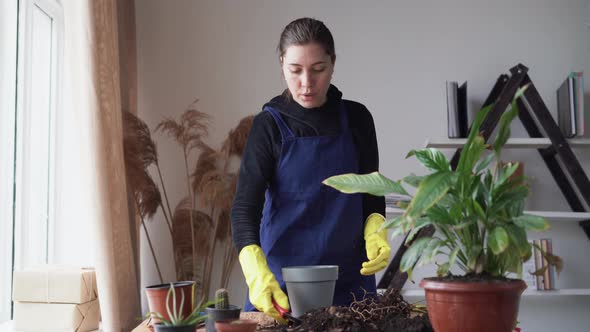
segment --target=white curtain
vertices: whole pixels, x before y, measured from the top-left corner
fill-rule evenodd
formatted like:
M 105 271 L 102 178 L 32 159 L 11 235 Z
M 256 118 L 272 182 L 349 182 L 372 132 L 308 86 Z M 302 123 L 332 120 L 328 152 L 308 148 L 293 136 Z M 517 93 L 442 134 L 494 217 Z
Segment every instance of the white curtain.
M 65 41 L 65 77 L 66 83 L 65 103 L 74 110 L 77 118 L 69 123 L 75 123 L 80 150 L 79 157 L 70 161 L 76 163 L 84 183 L 77 185 L 80 189 L 77 208 L 81 210 L 80 216 L 91 223 L 95 237 L 97 279 L 102 317 L 103 331 L 130 331 L 139 323 L 137 319 L 140 315 L 139 286 L 137 268 L 137 229 L 129 213 L 125 183 L 125 173 L 122 140 L 122 109 L 136 110 L 136 102 L 134 0 L 66 0 L 61 2 L 64 7 Z

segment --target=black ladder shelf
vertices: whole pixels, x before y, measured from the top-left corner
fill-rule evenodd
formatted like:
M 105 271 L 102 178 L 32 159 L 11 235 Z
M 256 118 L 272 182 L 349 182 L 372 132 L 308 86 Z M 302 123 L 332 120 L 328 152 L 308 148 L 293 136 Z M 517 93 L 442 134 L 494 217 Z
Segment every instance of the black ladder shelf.
M 524 94 L 526 105 L 520 97 L 517 101 L 519 109 L 519 117 L 525 129 L 531 138 L 540 138 L 544 137 L 538 125 L 540 125 L 551 143 L 548 147 L 537 149 L 573 212 L 585 212 L 586 210 L 579 196 L 585 201 L 586 205 L 590 207 L 590 182 L 581 165 L 554 120 L 533 83 L 528 75 L 528 68 L 520 63 L 509 70 L 512 75 L 501 74 L 484 103 L 484 106 L 496 102 L 482 124 L 480 131 L 485 141 L 489 139 L 501 116 L 508 106 L 519 87 L 529 85 Z M 399 271 L 401 259 L 408 247 L 401 245 L 378 284 L 379 289 L 391 288 L 402 289 L 408 277 L 407 273 Z M 422 229 L 414 239 L 433 235 L 434 229 L 431 225 Z M 578 221 L 590 240 L 590 220 Z M 454 169 L 457 165 L 459 159 L 461 148 L 455 151 L 450 165 Z M 558 163 L 558 157 L 562 163 Z

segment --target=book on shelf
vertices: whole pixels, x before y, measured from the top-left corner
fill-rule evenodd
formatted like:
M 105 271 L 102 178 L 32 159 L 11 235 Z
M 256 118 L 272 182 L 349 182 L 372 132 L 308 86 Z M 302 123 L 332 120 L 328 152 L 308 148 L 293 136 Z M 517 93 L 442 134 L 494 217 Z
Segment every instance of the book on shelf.
M 448 136 L 450 138 L 466 138 L 468 130 L 467 92 L 467 82 L 464 82 L 460 87 L 457 81 L 446 81 L 447 110 Z
M 568 138 L 584 135 L 585 130 L 584 107 L 584 87 L 583 72 L 571 72 L 557 90 L 557 112 L 558 124 L 564 136 Z
M 550 281 L 551 289 L 557 289 L 556 284 L 556 268 L 554 264 L 548 266 L 549 272 L 549 277 Z M 552 241 L 551 239 L 547 239 L 547 244 L 548 252 L 553 255 Z
M 542 269 L 542 260 L 543 262 L 541 251 L 537 248 L 540 248 L 540 240 L 534 240 L 533 253 L 535 267 L 535 271 Z M 544 290 L 544 280 L 543 275 L 536 275 L 536 280 L 537 290 Z
M 557 289 L 556 284 L 556 271 L 554 265 L 549 265 L 547 260 L 538 248 L 539 248 L 548 254 L 553 254 L 552 240 L 548 238 L 544 238 L 542 239 L 533 241 L 534 246 L 533 247 L 534 270 L 539 270 L 544 269 L 543 273 L 536 276 L 537 290 L 552 290 Z
M 544 285 L 543 283 L 544 290 L 550 290 L 552 289 L 552 285 L 550 277 L 550 272 L 549 263 L 545 256 L 543 256 L 542 261 L 542 267 L 544 268 L 543 277 Z M 540 240 L 541 248 L 545 253 L 549 253 L 548 243 L 547 239 L 542 239 Z
M 576 124 L 577 124 L 576 128 L 577 136 L 583 136 L 585 132 L 584 102 L 584 85 L 583 72 L 574 72 L 574 94 L 576 113 Z

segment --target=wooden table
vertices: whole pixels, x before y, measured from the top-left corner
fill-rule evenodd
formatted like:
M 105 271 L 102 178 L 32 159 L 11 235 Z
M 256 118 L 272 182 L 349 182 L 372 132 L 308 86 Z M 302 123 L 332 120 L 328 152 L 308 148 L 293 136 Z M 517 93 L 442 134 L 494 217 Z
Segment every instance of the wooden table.
M 249 319 L 257 321 L 259 325 L 271 325 L 274 321 L 273 319 L 260 312 L 240 312 L 240 319 Z M 144 320 L 139 326 L 132 330 L 132 332 L 153 332 L 152 328 L 148 326 L 148 320 Z M 205 332 L 205 327 L 196 330 L 196 332 Z

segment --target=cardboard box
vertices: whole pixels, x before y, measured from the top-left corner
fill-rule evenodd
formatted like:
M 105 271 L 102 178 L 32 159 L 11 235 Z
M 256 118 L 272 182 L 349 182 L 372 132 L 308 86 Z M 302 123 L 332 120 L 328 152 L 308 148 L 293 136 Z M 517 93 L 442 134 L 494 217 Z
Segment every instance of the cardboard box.
M 33 331 L 38 332 L 42 331 L 47 332 L 84 332 L 97 330 L 99 326 L 100 314 L 99 302 L 97 299 L 81 304 L 47 303 L 14 302 L 14 327 L 16 331 L 30 332 Z
M 13 279 L 13 301 L 28 302 L 57 303 L 62 303 L 77 304 L 86 303 L 97 298 L 96 278 L 94 269 L 46 265 L 43 266 L 14 272 Z

